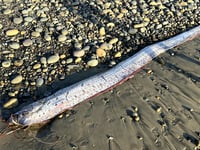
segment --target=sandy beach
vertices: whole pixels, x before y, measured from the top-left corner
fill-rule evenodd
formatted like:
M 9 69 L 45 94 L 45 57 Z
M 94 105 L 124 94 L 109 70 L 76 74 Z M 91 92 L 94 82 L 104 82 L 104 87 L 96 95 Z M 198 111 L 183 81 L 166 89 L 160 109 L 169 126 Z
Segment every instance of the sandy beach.
M 93 149 L 97 150 L 101 149 L 116 150 L 151 149 L 186 149 L 198 149 L 199 143 L 200 121 L 200 110 L 199 112 L 200 103 L 199 99 L 200 95 L 199 65 L 200 49 L 200 37 L 173 49 L 154 60 L 149 64 L 134 77 L 123 84 L 100 96 L 93 98 L 89 101 L 76 106 L 72 111 L 65 113 L 62 116 L 58 117 L 49 124 L 39 130 L 31 130 L 21 131 L 2 138 L 0 142 L 1 148 L 5 150 L 28 149 L 52 149 L 56 150 L 67 149 L 75 149 L 80 150 Z

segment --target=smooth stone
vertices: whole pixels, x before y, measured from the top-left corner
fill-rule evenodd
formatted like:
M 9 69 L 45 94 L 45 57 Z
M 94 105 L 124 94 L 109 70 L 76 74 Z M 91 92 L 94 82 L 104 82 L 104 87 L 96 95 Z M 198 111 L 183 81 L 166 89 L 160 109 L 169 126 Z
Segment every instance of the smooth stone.
M 136 34 L 138 31 L 138 29 L 129 29 L 128 33 L 131 34 Z
M 49 35 L 45 35 L 44 38 L 46 41 L 51 41 L 51 36 Z
M 121 52 L 117 52 L 114 56 L 116 58 L 122 57 L 121 56 Z
M 10 9 L 5 9 L 3 12 L 4 16 L 5 15 L 11 14 L 12 10 Z
M 60 42 L 64 42 L 67 38 L 65 35 L 62 34 L 58 36 L 58 41 Z
M 66 35 L 70 32 L 68 31 L 70 30 L 64 29 L 61 31 L 62 35 Z
M 33 18 L 31 17 L 26 17 L 25 16 L 24 21 L 28 22 L 32 22 L 33 20 Z
M 19 24 L 22 23 L 23 19 L 21 18 L 14 18 L 13 21 L 15 24 Z
M 162 24 L 158 24 L 156 27 L 156 29 L 161 29 L 162 28 Z
M 73 56 L 76 57 L 80 57 L 84 56 L 85 52 L 84 50 L 77 50 L 73 52 Z
M 9 61 L 3 61 L 2 63 L 2 67 L 6 68 L 10 67 L 11 63 L 11 61 L 7 60 Z
M 87 62 L 87 64 L 88 66 L 93 67 L 97 66 L 98 64 L 98 60 L 94 59 L 90 60 Z
M 59 61 L 59 55 L 57 54 L 50 56 L 47 61 L 48 64 L 53 64 Z
M 141 29 L 140 27 L 140 32 L 144 33 L 146 30 L 145 26 L 144 28 L 143 26 Z
M 0 29 L 4 28 L 3 27 L 3 26 L 0 22 Z
M 8 100 L 3 106 L 4 108 L 9 109 L 15 107 L 18 103 L 18 99 L 16 98 L 12 98 Z
M 20 47 L 19 43 L 17 42 L 13 42 L 9 44 L 9 47 L 13 49 L 19 49 Z
M 99 30 L 99 34 L 100 36 L 104 36 L 106 34 L 104 26 L 103 28 L 102 26 Z
M 19 30 L 17 29 L 10 29 L 12 30 L 7 30 L 6 33 L 7 36 L 14 36 L 18 34 L 19 32 Z
M 26 47 L 30 46 L 34 43 L 33 42 L 31 39 L 27 39 L 23 41 L 23 45 Z
M 34 69 L 39 69 L 41 66 L 42 65 L 38 63 L 34 65 L 33 68 Z
M 98 48 L 96 51 L 96 55 L 99 57 L 105 57 L 106 55 L 106 53 L 104 49 Z
M 14 63 L 15 66 L 19 67 L 23 65 L 23 60 L 22 59 L 20 60 L 15 60 Z
M 104 43 L 100 45 L 100 48 L 106 50 L 111 50 L 113 46 L 111 46 L 113 45 L 108 43 Z
M 66 61 L 67 64 L 69 64 L 73 62 L 73 58 L 68 58 Z
M 11 82 L 13 84 L 18 84 L 22 82 L 23 78 L 21 75 L 16 76 L 13 80 L 12 78 Z
M 40 33 L 44 30 L 43 29 L 42 27 L 39 27 L 35 28 L 36 33 L 37 32 L 41 32 Z
M 30 34 L 34 37 L 39 37 L 40 36 L 40 32 L 34 31 Z
M 36 81 L 36 86 L 39 87 L 43 85 L 44 81 L 44 79 L 42 78 L 38 78 Z
M 41 57 L 40 60 L 41 63 L 45 65 L 46 65 L 47 61 L 46 57 Z
M 114 44 L 118 42 L 118 38 L 114 38 L 110 40 L 109 43 L 110 44 Z

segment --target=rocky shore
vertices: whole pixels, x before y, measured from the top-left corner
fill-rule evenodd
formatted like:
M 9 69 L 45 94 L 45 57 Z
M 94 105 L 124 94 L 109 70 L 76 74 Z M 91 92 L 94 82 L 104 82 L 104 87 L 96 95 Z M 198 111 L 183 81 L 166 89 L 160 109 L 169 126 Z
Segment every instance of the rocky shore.
M 171 0 L 157 0 L 159 1 L 147 0 L 136 1 L 128 0 L 117 0 L 110 2 L 99 0 L 92 0 L 89 2 L 85 0 L 70 1 L 56 0 L 47 0 L 43 1 L 37 0 L 29 0 L 25 1 L 13 0 L 1 0 L 0 7 L 0 69 L 0 102 L 4 108 L 15 108 L 17 105 L 27 101 L 27 99 L 35 100 L 48 95 L 53 91 L 44 90 L 44 93 L 38 92 L 43 86 L 50 86 L 57 81 L 61 81 L 65 79 L 70 75 L 76 76 L 76 73 L 88 70 L 93 67 L 102 67 L 106 68 L 111 67 L 136 52 L 143 47 L 150 44 L 170 37 L 200 24 L 200 0 L 177 1 Z

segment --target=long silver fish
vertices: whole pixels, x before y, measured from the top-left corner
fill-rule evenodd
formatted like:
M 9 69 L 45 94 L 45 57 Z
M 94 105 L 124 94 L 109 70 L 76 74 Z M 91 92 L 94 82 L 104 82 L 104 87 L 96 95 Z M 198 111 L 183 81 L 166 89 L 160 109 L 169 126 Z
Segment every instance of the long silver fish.
M 111 69 L 105 72 L 91 77 L 65 88 L 60 90 L 54 94 L 48 97 L 42 99 L 24 107 L 18 112 L 12 115 L 9 120 L 10 123 L 16 125 L 28 126 L 41 123 L 46 121 L 67 110 L 84 101 L 90 98 L 100 94 L 122 83 L 133 76 L 137 71 L 147 64 L 154 58 L 172 48 L 194 38 L 200 35 L 200 26 L 197 27 L 178 35 L 161 42 L 148 46 L 141 50 L 137 53 L 131 57 L 123 61 Z

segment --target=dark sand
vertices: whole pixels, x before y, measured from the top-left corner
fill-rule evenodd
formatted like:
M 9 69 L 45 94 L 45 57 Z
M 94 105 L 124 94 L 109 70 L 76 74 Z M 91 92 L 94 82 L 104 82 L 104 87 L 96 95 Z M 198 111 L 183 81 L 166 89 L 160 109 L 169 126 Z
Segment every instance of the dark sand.
M 199 144 L 200 120 L 200 37 L 173 49 L 153 61 L 131 79 L 118 87 L 100 96 L 93 98 L 91 101 L 83 103 L 74 108 L 73 111 L 65 113 L 61 119 L 57 118 L 48 125 L 39 130 L 23 130 L 5 137 L 1 137 L 0 142 L 0 149 L 3 150 L 65 150 L 88 150 L 92 149 L 99 150 L 129 150 L 148 149 L 185 150 L 194 149 Z M 140 120 L 137 123 L 134 116 L 134 107 L 137 107 Z M 151 69 L 153 73 L 149 73 Z M 50 142 L 45 144 L 43 142 Z

